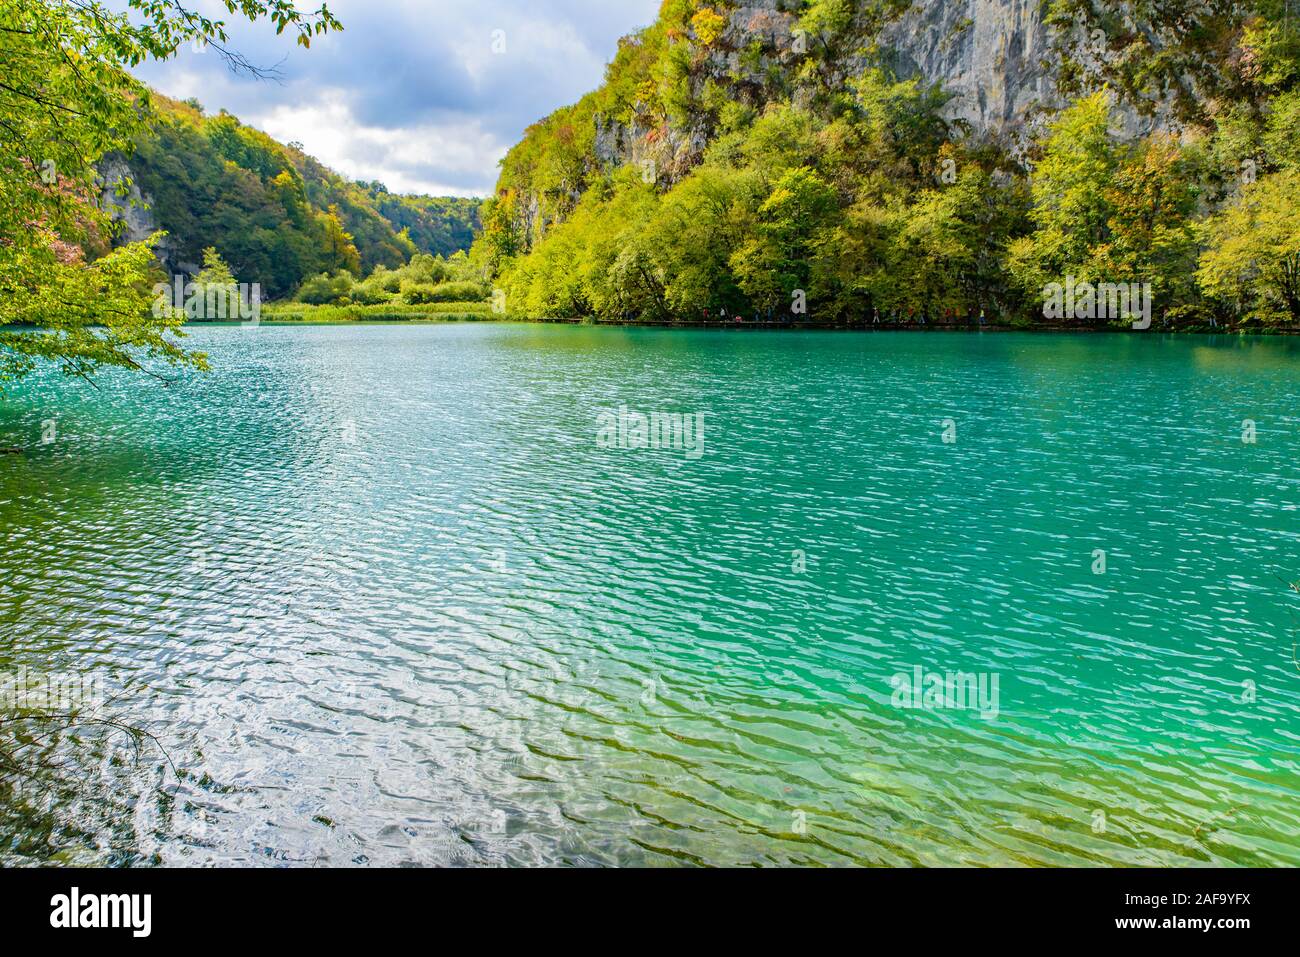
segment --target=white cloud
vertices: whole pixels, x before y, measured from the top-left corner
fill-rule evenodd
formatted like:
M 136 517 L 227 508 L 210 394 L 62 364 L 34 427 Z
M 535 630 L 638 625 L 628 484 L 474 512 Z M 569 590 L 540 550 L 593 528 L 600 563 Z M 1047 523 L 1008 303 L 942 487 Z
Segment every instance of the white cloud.
M 298 141 L 323 163 L 352 179 L 382 181 L 391 191 L 437 195 L 480 195 L 482 191 L 458 185 L 482 176 L 485 161 L 492 164 L 503 149 L 501 143 L 476 120 L 417 125 L 403 128 L 364 127 L 353 118 L 343 97 L 334 92 L 317 105 L 275 107 L 257 126 L 282 142 Z
M 136 72 L 166 96 L 198 99 L 210 113 L 222 108 L 283 141 L 300 141 L 308 152 L 349 178 L 382 181 L 393 191 L 486 196 L 495 185 L 497 162 L 530 124 L 598 86 L 619 37 L 654 20 L 660 0 L 474 0 L 336 0 L 328 6 L 344 24 L 344 33 L 316 39 L 306 52 L 265 24 L 230 24 L 231 45 L 257 65 L 278 67 L 279 82 L 231 75 L 216 52 L 197 54 L 186 48 L 172 62 L 148 64 Z

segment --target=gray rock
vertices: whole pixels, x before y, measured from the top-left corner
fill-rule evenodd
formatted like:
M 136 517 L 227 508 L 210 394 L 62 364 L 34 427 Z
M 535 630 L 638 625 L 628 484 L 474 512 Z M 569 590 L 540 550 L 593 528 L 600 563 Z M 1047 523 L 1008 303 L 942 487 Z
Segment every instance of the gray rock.
M 101 208 L 109 211 L 113 222 L 122 224 L 121 231 L 114 236 L 114 246 L 143 241 L 160 228 L 150 208 L 152 200 L 143 195 L 135 184 L 129 164 L 121 156 L 113 156 L 100 163 L 99 172 L 102 185 Z M 184 266 L 174 263 L 175 247 L 169 236 L 164 238 L 155 248 L 155 252 L 167 272 L 187 271 Z M 118 195 L 123 183 L 127 184 L 126 195 Z

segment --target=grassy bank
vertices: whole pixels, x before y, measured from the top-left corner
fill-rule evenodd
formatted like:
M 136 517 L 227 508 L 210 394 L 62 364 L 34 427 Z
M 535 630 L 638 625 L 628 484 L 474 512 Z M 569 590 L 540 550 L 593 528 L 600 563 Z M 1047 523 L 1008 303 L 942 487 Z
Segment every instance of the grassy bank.
M 539 317 L 511 313 L 496 314 L 488 302 L 466 302 L 419 304 L 341 305 L 311 305 L 293 302 L 269 304 L 263 307 L 262 322 L 302 324 L 473 322 L 495 321 L 679 328 L 845 330 L 874 331 L 943 331 L 1128 332 L 1126 328 L 1041 322 L 989 321 L 982 323 L 973 318 L 928 322 L 872 321 L 864 317 L 855 321 L 821 321 L 805 318 L 790 321 L 732 320 L 635 320 Z M 1285 335 L 1300 333 L 1300 329 L 1277 326 L 1246 325 L 1229 328 L 1215 328 L 1206 324 L 1154 327 L 1150 333 Z
M 400 304 L 384 304 L 371 306 L 355 305 L 310 305 L 299 303 L 278 303 L 265 305 L 262 310 L 262 321 L 273 323 L 297 323 L 330 324 L 357 322 L 432 322 L 487 321 L 499 318 L 493 314 L 489 302 L 458 302 L 414 305 Z
M 981 320 L 973 318 L 927 321 L 872 320 L 866 317 L 838 320 L 821 320 L 804 317 L 779 320 L 731 319 L 610 319 L 586 317 L 538 317 L 511 313 L 498 317 L 503 321 L 551 324 L 575 324 L 600 326 L 742 330 L 747 329 L 778 330 L 910 331 L 923 332 L 1023 332 L 1121 334 L 1292 335 L 1300 334 L 1300 327 L 1241 323 L 1228 326 L 1214 326 L 1208 323 L 1155 324 L 1148 330 L 1133 330 L 1127 326 L 1023 320 Z

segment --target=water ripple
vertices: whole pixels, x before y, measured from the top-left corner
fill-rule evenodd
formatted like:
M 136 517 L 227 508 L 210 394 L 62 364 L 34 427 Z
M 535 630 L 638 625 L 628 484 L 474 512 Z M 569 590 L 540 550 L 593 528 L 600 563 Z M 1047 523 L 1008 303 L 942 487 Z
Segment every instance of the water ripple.
M 109 734 L 63 734 L 44 741 L 36 787 L 0 773 L 0 863 L 327 865 L 1300 865 L 1300 668 L 1293 657 L 1300 601 L 1283 584 L 1299 577 L 1296 453 L 1300 347 L 1295 342 L 1106 336 L 780 334 L 452 325 L 431 327 L 211 328 L 194 334 L 217 370 L 166 389 L 111 375 L 94 394 L 54 374 L 25 382 L 0 410 L 1 444 L 27 446 L 26 456 L 0 456 L 0 671 L 99 676 L 112 694 L 103 711 L 151 730 L 165 749 L 135 753 Z M 600 448 L 596 415 L 623 406 L 637 412 L 706 412 L 706 455 Z M 899 707 L 897 680 L 917 670 L 997 678 L 996 708 Z M 1258 442 L 1242 442 L 1244 420 L 1256 422 Z M 57 423 L 56 442 L 38 444 L 47 421 Z

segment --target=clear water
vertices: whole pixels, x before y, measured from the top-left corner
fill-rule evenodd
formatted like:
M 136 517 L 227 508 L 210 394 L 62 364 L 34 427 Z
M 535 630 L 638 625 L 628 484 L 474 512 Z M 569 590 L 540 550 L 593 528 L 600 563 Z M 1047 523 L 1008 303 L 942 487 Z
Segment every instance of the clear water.
M 21 384 L 0 407 L 0 445 L 26 445 L 26 455 L 0 455 L 0 672 L 94 675 L 111 696 L 99 714 L 155 733 L 138 752 L 104 725 L 68 730 L 2 718 L 0 744 L 35 774 L 0 764 L 0 863 L 327 865 L 470 864 L 1300 865 L 1300 598 L 1283 583 L 1300 578 L 1300 342 L 1277 340 L 1048 335 L 757 333 L 501 325 L 440 326 L 207 328 L 193 335 L 217 371 L 171 385 L 110 374 L 97 390 L 53 373 Z M 705 454 L 601 447 L 597 414 L 624 406 L 635 412 L 706 412 Z M 916 670 L 997 678 L 996 707 L 901 707 L 893 681 Z

